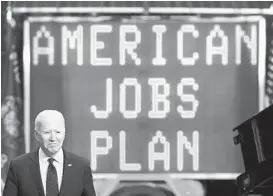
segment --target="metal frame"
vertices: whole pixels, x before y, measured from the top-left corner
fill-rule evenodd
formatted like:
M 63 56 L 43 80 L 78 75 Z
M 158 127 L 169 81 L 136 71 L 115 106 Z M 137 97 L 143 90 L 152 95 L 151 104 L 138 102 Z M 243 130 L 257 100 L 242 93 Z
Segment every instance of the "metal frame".
M 265 89 L 266 83 L 265 85 L 266 73 L 266 32 L 266 22 L 264 18 L 261 18 L 259 22 L 259 47 L 258 52 L 259 50 L 258 69 L 258 73 L 259 91 L 259 109 L 260 111 L 264 109 L 266 106 L 265 100 L 266 94 Z M 265 36 L 260 36 L 263 35 Z
M 180 7 L 156 7 L 152 8 L 149 8 L 149 13 L 158 14 L 163 14 L 161 13 L 168 14 L 183 14 L 181 13 L 190 14 L 232 14 L 239 15 L 254 14 L 258 14 L 258 15 L 262 14 L 269 15 L 273 15 L 273 9 L 271 8 L 264 9 L 256 8 L 198 8 Z
M 120 14 L 124 13 L 127 14 L 131 14 L 136 13 L 140 14 L 145 12 L 145 9 L 142 7 L 13 7 L 11 12 L 18 13 L 48 13 L 46 14 L 53 13 L 65 13 L 63 14 L 75 13 L 79 14 L 80 13 L 86 14 L 91 13 L 89 14 L 102 13 L 114 14 L 112 13 Z
M 24 88 L 24 132 L 25 138 L 24 136 L 25 142 L 25 152 L 30 152 L 30 140 L 31 136 L 30 125 L 31 120 L 30 117 L 30 39 L 29 34 L 30 36 L 29 28 L 30 30 L 30 25 L 28 20 L 26 20 L 25 22 L 24 20 L 23 33 L 23 60 Z
M 24 44 L 23 51 L 24 73 L 25 74 L 24 81 L 24 104 L 25 108 L 24 113 L 24 128 L 26 136 L 30 136 L 30 72 L 30 39 L 29 34 L 30 22 L 39 21 L 69 21 L 73 22 L 83 20 L 85 21 L 90 20 L 94 20 L 94 17 L 54 17 L 52 16 L 40 17 L 29 17 L 24 23 Z M 193 21 L 198 20 L 205 22 L 210 22 L 214 21 L 221 22 L 238 22 L 242 21 L 259 22 L 259 43 L 258 70 L 259 92 L 259 108 L 260 110 L 264 109 L 265 83 L 265 75 L 266 69 L 265 65 L 266 51 L 265 45 L 266 41 L 265 30 L 266 32 L 266 26 L 265 19 L 260 16 L 243 16 L 239 17 L 231 18 L 224 17 L 220 17 L 201 19 L 197 17 L 182 17 Z M 93 173 L 94 179 L 109 179 L 136 180 L 151 179 L 149 180 L 167 179 L 171 178 L 172 179 L 230 179 L 234 180 L 241 174 L 237 173 L 199 173 L 177 173 L 155 174 L 145 174 L 137 173 L 139 174 L 131 173 L 125 174 L 113 173 L 109 174 L 101 173 Z M 26 152 L 30 152 L 30 137 L 25 137 L 26 147 Z
M 65 13 L 69 14 L 70 13 L 85 13 L 85 14 L 89 13 L 93 14 L 98 13 L 111 13 L 120 14 L 125 13 L 130 14 L 135 13 L 142 14 L 146 13 L 151 14 L 231 14 L 240 15 L 253 14 L 262 15 L 260 14 L 269 15 L 273 15 L 273 7 L 261 9 L 262 8 L 208 8 L 202 7 L 204 8 L 176 7 L 151 7 L 147 8 L 139 7 L 13 7 L 11 12 L 18 13 Z
M 113 179 L 126 180 L 143 181 L 144 178 L 145 180 L 150 181 L 148 180 L 153 181 L 165 179 L 169 178 L 174 179 L 182 179 L 203 180 L 214 179 L 221 180 L 219 179 L 226 180 L 233 180 L 237 178 L 240 174 L 241 173 L 210 173 L 212 174 L 205 173 L 201 173 L 195 172 L 197 173 L 169 173 L 161 174 L 163 173 L 153 174 L 154 173 L 146 174 L 131 174 L 133 173 L 127 174 L 121 174 L 117 173 L 113 174 L 112 173 L 106 174 L 93 174 L 95 179 L 101 180 L 102 179 Z

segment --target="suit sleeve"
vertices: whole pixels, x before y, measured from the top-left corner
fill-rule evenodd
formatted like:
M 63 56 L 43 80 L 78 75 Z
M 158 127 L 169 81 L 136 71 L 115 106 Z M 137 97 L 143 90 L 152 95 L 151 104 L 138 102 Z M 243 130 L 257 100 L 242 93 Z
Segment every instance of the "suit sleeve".
M 2 196 L 18 196 L 18 186 L 16 173 L 15 168 L 12 160 L 10 163 L 9 170 L 7 176 L 6 181 L 3 192 Z
M 96 196 L 96 195 L 93 183 L 93 179 L 91 171 L 90 164 L 86 167 L 84 177 L 84 189 L 83 196 Z

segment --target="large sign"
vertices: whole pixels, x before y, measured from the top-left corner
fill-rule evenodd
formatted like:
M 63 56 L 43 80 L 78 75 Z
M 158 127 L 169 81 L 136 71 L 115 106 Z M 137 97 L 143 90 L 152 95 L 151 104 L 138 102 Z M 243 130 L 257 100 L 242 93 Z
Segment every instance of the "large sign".
M 105 174 L 134 173 L 201 173 L 206 174 L 223 173 L 239 173 L 244 171 L 241 152 L 233 143 L 233 128 L 259 111 L 259 73 L 264 63 L 261 59 L 263 54 L 259 46 L 264 35 L 263 18 L 234 18 L 204 19 L 192 18 L 146 19 L 110 17 L 106 19 L 82 17 L 78 18 L 70 17 L 54 18 L 32 17 L 25 22 L 24 49 L 26 80 L 30 88 L 26 90 L 26 106 L 29 106 L 28 118 L 29 129 L 33 130 L 35 116 L 43 109 L 56 109 L 62 112 L 66 119 L 66 149 L 90 160 L 93 173 Z M 33 137 L 30 142 L 32 150 L 38 147 Z

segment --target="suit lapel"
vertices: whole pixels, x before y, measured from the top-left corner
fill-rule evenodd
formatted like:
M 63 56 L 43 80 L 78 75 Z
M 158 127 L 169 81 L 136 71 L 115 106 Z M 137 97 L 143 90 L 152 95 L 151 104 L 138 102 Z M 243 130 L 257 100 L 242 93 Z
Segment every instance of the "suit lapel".
M 68 189 L 71 185 L 71 179 L 73 179 L 73 173 L 72 160 L 69 154 L 63 150 L 64 154 L 64 158 L 63 175 L 62 182 L 60 191 L 60 195 L 69 195 L 69 189 Z
M 30 157 L 32 161 L 32 164 L 31 164 L 29 169 L 32 176 L 32 178 L 40 195 L 43 196 L 45 196 L 42 183 L 41 177 L 39 164 L 38 151 L 36 151 L 32 153 L 31 152 Z

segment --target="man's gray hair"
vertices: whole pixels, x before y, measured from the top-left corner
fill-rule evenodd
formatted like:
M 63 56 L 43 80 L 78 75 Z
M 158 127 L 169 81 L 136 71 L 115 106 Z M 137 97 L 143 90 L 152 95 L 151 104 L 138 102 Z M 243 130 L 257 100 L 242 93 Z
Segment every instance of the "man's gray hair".
M 41 126 L 43 125 L 43 121 L 47 118 L 53 118 L 60 119 L 61 122 L 62 120 L 65 125 L 65 120 L 61 112 L 60 112 L 56 110 L 44 110 L 42 111 L 36 116 L 35 121 L 35 129 L 36 131 L 40 130 Z

